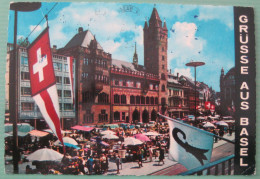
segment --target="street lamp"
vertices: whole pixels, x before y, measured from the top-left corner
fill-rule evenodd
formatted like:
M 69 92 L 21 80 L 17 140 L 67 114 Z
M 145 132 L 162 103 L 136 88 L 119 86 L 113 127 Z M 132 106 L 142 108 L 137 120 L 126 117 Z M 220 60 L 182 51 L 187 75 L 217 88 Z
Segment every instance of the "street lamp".
M 15 174 L 19 174 L 18 164 L 20 156 L 19 157 L 18 144 L 17 128 L 18 112 L 18 89 L 19 91 L 18 82 L 18 73 L 19 73 L 18 69 L 19 63 L 17 59 L 17 52 L 16 48 L 17 44 L 17 17 L 18 11 L 27 12 L 36 10 L 40 8 L 42 3 L 38 2 L 31 3 L 27 2 L 16 2 L 10 4 L 10 10 L 14 10 L 15 14 L 13 15 L 15 16 L 14 21 L 14 38 L 13 55 L 13 59 L 10 59 L 10 64 L 9 69 L 10 67 L 9 74 L 9 97 L 10 103 L 9 101 L 10 119 L 12 120 L 13 124 L 13 170 Z
M 203 62 L 194 62 L 192 61 L 186 64 L 186 66 L 189 66 L 194 67 L 194 72 L 195 76 L 194 74 L 195 78 L 195 122 L 197 118 L 196 115 L 196 67 L 205 65 L 205 63 Z

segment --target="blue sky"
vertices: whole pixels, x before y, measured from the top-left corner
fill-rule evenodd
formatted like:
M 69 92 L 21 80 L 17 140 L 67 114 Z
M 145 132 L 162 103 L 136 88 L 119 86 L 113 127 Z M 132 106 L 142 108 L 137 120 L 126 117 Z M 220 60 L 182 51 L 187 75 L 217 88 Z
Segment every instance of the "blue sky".
M 174 74 L 178 72 L 189 77 L 194 78 L 194 69 L 185 66 L 186 63 L 192 61 L 203 61 L 207 65 L 197 68 L 197 80 L 202 81 L 212 87 L 219 92 L 219 83 L 220 71 L 223 66 L 225 73 L 233 67 L 235 62 L 234 51 L 234 35 L 233 12 L 233 7 L 229 6 L 207 6 L 189 5 L 155 4 L 107 3 L 58 3 L 49 15 L 50 37 L 51 45 L 56 45 L 60 48 L 64 47 L 69 40 L 77 33 L 79 27 L 83 27 L 84 30 L 89 29 L 95 36 L 105 51 L 111 53 L 113 58 L 131 62 L 133 57 L 135 41 L 137 44 L 137 51 L 139 58 L 139 63 L 143 65 L 143 28 L 145 20 L 149 20 L 154 6 L 157 8 L 161 20 L 166 22 L 168 30 L 168 69 L 171 69 Z M 32 29 L 36 26 L 46 13 L 52 8 L 55 3 L 42 3 L 41 9 L 33 12 L 18 12 L 18 37 L 27 37 Z M 10 11 L 9 19 L 8 42 L 13 43 L 13 29 L 14 13 Z M 28 38 L 31 43 L 46 26 L 46 21 L 44 20 Z

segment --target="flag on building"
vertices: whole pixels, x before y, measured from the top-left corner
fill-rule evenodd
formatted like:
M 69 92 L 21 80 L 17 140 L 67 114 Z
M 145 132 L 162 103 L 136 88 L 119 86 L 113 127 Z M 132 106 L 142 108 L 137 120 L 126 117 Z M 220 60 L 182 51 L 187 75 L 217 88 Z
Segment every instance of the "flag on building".
M 42 115 L 52 131 L 56 135 L 63 145 L 63 141 L 61 132 L 60 121 L 59 106 L 57 90 L 56 86 L 56 82 L 53 65 L 50 45 L 49 34 L 49 28 L 47 27 L 36 39 L 28 48 L 28 57 L 30 77 L 31 91 L 32 98 L 34 99 L 40 110 Z
M 73 57 L 67 57 L 68 70 L 69 74 L 70 88 L 71 92 L 71 96 L 73 100 L 73 105 L 74 103 L 74 85 L 73 81 L 74 81 L 73 75 L 74 77 L 73 72 Z
M 170 141 L 169 158 L 176 161 L 184 166 L 189 170 L 197 167 L 202 166 L 210 162 L 211 158 L 212 151 L 213 145 L 213 134 L 208 132 L 189 125 L 175 120 L 165 116 L 164 117 L 168 119 L 169 128 L 170 136 Z

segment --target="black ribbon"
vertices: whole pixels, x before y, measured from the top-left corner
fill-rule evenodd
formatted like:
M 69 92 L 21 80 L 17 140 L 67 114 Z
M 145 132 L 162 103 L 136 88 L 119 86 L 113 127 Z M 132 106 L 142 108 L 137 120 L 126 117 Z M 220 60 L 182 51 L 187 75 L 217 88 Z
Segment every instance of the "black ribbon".
M 182 130 L 178 128 L 174 128 L 172 132 L 172 135 L 175 141 L 182 147 L 187 151 L 185 152 L 191 153 L 194 157 L 198 159 L 198 160 L 201 164 L 202 166 L 203 164 L 203 160 L 207 160 L 207 156 L 206 158 L 205 153 L 209 151 L 209 149 L 202 149 L 194 147 L 187 143 L 187 141 L 183 142 L 178 136 L 177 134 L 180 133 L 182 134 L 184 140 L 186 140 L 186 135 Z

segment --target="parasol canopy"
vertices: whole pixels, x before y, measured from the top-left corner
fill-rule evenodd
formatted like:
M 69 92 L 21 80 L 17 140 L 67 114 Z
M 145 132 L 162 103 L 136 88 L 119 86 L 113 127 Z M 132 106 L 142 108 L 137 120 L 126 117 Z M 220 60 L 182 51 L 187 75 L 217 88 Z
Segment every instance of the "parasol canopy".
M 227 123 L 223 121 L 220 121 L 216 123 L 216 125 L 223 126 L 228 126 L 228 124 Z
M 144 143 L 138 139 L 132 137 L 128 137 L 126 138 L 125 138 L 123 143 L 125 146 L 132 145 L 140 145 Z
M 211 122 L 207 122 L 202 126 L 205 128 L 215 128 L 214 124 L 210 123 Z
M 144 135 L 149 136 L 155 136 L 162 135 L 158 133 L 153 131 L 149 131 L 151 132 L 144 133 Z
M 104 139 L 119 139 L 119 137 L 113 134 L 107 134 L 101 137 Z
M 110 130 L 106 130 L 99 133 L 102 135 L 113 134 L 114 135 L 116 133 Z
M 73 138 L 69 137 L 63 137 L 63 141 L 64 143 L 68 143 L 74 145 L 78 145 L 78 144 Z M 60 145 L 61 144 L 59 140 L 58 140 L 54 142 L 54 145 Z
M 30 135 L 38 137 L 43 137 L 48 135 L 50 133 L 46 132 L 45 132 L 37 130 L 33 130 L 29 132 Z
M 146 135 L 142 134 L 137 134 L 133 136 L 135 138 L 143 142 L 150 141 L 150 140 Z
M 45 148 L 41 149 L 40 149 L 27 156 L 27 159 L 30 161 L 61 161 L 61 160 L 63 157 L 63 155 L 56 151 L 51 149 Z

